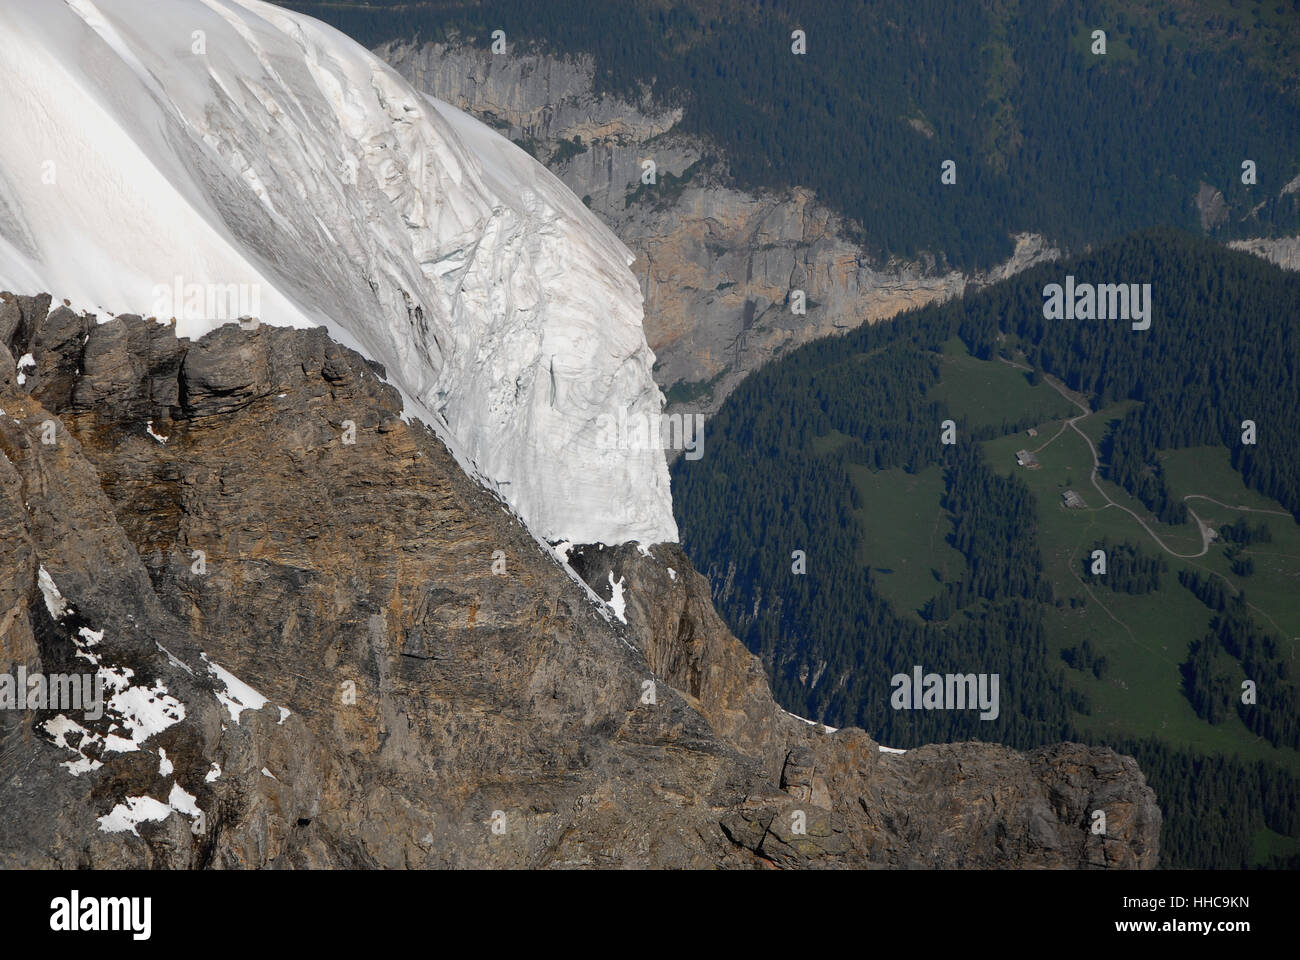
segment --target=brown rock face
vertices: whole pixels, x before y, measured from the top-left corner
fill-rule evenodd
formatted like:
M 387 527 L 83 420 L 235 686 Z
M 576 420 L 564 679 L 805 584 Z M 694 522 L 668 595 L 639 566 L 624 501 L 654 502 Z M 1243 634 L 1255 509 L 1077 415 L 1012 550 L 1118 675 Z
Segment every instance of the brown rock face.
M 861 730 L 824 735 L 776 707 L 757 664 L 713 613 L 706 587 L 675 545 L 607 550 L 627 588 L 626 625 L 611 617 L 495 497 L 467 478 L 431 431 L 401 418 L 399 398 L 376 367 L 315 331 L 226 326 L 197 342 L 177 341 L 169 327 L 132 316 L 97 324 L 36 298 L 0 297 L 0 334 L 10 357 L 33 356 L 20 386 L 10 359 L 0 359 L 0 675 L 100 671 L 111 678 L 103 717 L 65 708 L 0 709 L 0 867 L 355 867 L 1154 866 L 1160 814 L 1135 764 L 1108 751 L 1068 745 L 1027 754 L 972 743 L 884 756 Z M 1091 809 L 1106 810 L 1107 834 L 1089 833 Z
M 637 544 L 614 547 L 580 546 L 569 553 L 571 567 L 603 598 L 611 597 L 610 580 L 623 584 L 627 625 L 641 644 L 650 669 L 688 697 L 720 736 L 744 752 L 764 759 L 770 780 L 777 783 L 785 756 L 786 730 L 803 735 L 802 724 L 783 712 L 774 701 L 760 662 L 732 635 L 711 604 L 708 581 L 695 570 L 679 544 L 655 544 L 644 555 Z

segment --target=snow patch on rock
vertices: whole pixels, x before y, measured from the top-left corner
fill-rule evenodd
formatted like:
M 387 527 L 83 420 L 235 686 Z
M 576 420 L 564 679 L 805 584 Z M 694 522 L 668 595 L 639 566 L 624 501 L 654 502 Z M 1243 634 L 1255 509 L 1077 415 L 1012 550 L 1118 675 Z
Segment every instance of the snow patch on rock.
M 207 658 L 206 654 L 200 654 L 212 676 L 225 687 L 214 691 L 218 699 L 227 710 L 234 722 L 239 723 L 243 710 L 260 710 L 269 702 L 267 698 L 224 668 Z M 281 724 L 287 716 L 288 711 L 281 708 Z
M 137 827 L 143 822 L 162 822 L 174 811 L 171 806 L 148 796 L 127 797 L 107 814 L 97 819 L 101 831 L 108 833 L 128 832 L 139 837 Z
M 620 577 L 616 583 L 611 570 L 608 575 L 612 594 L 608 604 L 615 617 L 623 623 L 627 623 L 625 614 L 626 604 L 624 593 L 624 579 Z
M 793 712 L 783 710 L 787 715 L 817 728 L 822 729 L 828 734 L 833 734 L 840 728 L 831 728 L 818 721 L 813 720 L 791 713 Z
M 67 612 L 67 604 L 51 576 L 42 565 L 38 570 L 38 584 L 43 596 L 46 608 L 52 618 L 59 621 Z
M 137 827 L 144 822 L 162 822 L 174 812 L 196 819 L 203 816 L 195 797 L 174 781 L 166 804 L 150 796 L 127 797 L 108 813 L 97 820 L 102 832 L 111 833 L 128 832 L 139 837 Z
M 41 725 L 56 745 L 76 753 L 78 759 L 66 761 L 63 766 L 74 776 L 102 767 L 101 757 L 108 753 L 127 753 L 141 750 L 148 739 L 185 719 L 185 705 L 169 693 L 161 681 L 155 680 L 151 687 L 133 683 L 135 672 L 130 668 L 105 663 L 102 656 L 93 650 L 103 642 L 104 632 L 82 626 L 73 638 L 76 656 L 89 662 L 95 669 L 96 683 L 102 683 L 104 699 L 102 717 L 89 721 L 105 727 L 103 733 L 93 730 L 61 713 Z M 163 752 L 161 765 L 168 764 Z

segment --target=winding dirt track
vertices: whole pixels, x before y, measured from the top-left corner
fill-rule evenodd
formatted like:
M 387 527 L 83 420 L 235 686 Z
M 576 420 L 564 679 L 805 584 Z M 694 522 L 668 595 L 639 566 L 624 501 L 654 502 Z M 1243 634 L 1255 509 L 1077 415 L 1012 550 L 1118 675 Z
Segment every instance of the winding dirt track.
M 1137 521 L 1157 545 L 1172 556 L 1187 559 L 1199 558 L 1207 554 L 1211 540 L 1209 528 L 1189 505 L 1188 512 L 1196 521 L 1202 540 L 1202 547 L 1199 552 L 1191 554 L 1178 553 L 1166 545 L 1138 514 L 1110 498 L 1098 482 L 1099 456 L 1093 441 L 1077 426 L 1077 421 L 1084 419 L 1093 412 L 1073 396 L 1065 385 L 1052 376 L 1044 373 L 1043 379 L 1071 403 L 1082 411 L 1078 416 L 1066 420 L 1059 432 L 1036 449 L 1041 450 L 1056 439 L 1068 428 L 1072 429 L 1085 440 L 1093 456 L 1093 466 L 1090 477 L 1091 483 L 1107 504 L 1102 509 L 1114 507 L 1127 513 Z M 1280 516 L 1292 519 L 1290 512 L 1226 504 L 1206 495 L 1188 494 L 1182 498 L 1184 502 L 1194 499 L 1200 499 L 1231 510 Z M 1281 634 L 1285 633 L 1272 617 L 1248 600 L 1247 606 L 1268 620 Z M 1104 604 L 1100 604 L 1107 614 L 1132 634 L 1131 629 L 1107 609 Z M 998 359 L 1020 370 L 1031 371 L 1031 368 L 1003 358 Z M 1300 637 L 1293 637 L 1292 661 L 1300 654 L 1300 644 L 1293 643 Z M 1207 570 L 1227 583 L 1232 585 L 1223 575 Z
M 1094 459 L 1089 481 L 1106 502 L 1104 509 L 1113 507 L 1127 513 L 1145 530 L 1155 543 L 1172 556 L 1184 559 L 1198 558 L 1208 553 L 1211 536 L 1210 529 L 1189 506 L 1187 510 L 1196 522 L 1202 541 L 1202 547 L 1198 552 L 1185 554 L 1177 552 L 1167 545 L 1161 539 L 1136 512 L 1114 501 L 1101 486 L 1098 478 L 1099 466 L 1099 455 L 1093 441 L 1077 426 L 1077 422 L 1091 415 L 1093 411 L 1070 394 L 1066 387 L 1050 375 L 1044 375 L 1044 380 L 1071 403 L 1082 411 L 1080 415 L 1066 421 L 1066 426 L 1074 430 L 1087 444 Z M 1210 498 L 1192 494 L 1184 497 L 1184 502 L 1194 497 L 1210 500 Z

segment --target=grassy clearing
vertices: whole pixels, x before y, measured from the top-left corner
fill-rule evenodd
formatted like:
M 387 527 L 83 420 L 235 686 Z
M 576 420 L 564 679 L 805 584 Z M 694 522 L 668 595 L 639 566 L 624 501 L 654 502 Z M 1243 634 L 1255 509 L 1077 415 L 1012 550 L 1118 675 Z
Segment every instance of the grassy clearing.
M 1198 447 L 1162 452 L 1159 455 L 1171 492 L 1180 497 L 1189 494 L 1205 495 L 1232 505 L 1285 512 L 1277 503 L 1245 486 L 1240 475 L 1232 468 L 1228 452 L 1224 447 Z M 1198 513 L 1202 512 L 1199 506 L 1193 505 Z
M 1019 477 L 1034 493 L 1038 507 L 1038 540 L 1045 574 L 1060 602 L 1044 611 L 1051 658 L 1087 639 L 1109 664 L 1100 679 L 1091 672 L 1066 669 L 1067 682 L 1087 696 L 1093 712 L 1074 718 L 1080 727 L 1104 738 L 1154 736 L 1181 748 L 1276 762 L 1300 772 L 1300 751 L 1273 748 L 1249 732 L 1236 716 L 1215 726 L 1198 719 L 1182 691 L 1181 666 L 1190 643 L 1208 631 L 1213 613 L 1178 583 L 1178 572 L 1186 568 L 1218 575 L 1246 593 L 1260 622 L 1300 646 L 1300 529 L 1289 516 L 1243 512 L 1235 507 L 1281 511 L 1280 505 L 1246 489 L 1222 448 L 1197 448 L 1160 454 L 1172 492 L 1212 497 L 1230 507 L 1195 499 L 1188 503 L 1213 528 L 1241 517 L 1268 522 L 1274 542 L 1246 548 L 1257 570 L 1248 578 L 1233 576 L 1222 545 L 1212 543 L 1206 555 L 1184 559 L 1168 555 L 1132 515 L 1107 503 L 1090 480 L 1094 462 L 1088 443 L 1066 423 L 1081 412 L 1045 382 L 1033 387 L 1025 372 L 1005 363 L 977 360 L 957 340 L 944 346 L 940 382 L 933 392 L 972 425 L 996 427 L 1037 418 L 1036 437 L 1018 429 L 981 444 L 994 471 Z M 944 492 L 942 472 L 936 465 L 916 474 L 849 467 L 866 507 L 855 514 L 866 535 L 861 563 L 872 566 L 875 583 L 900 611 L 917 611 L 939 591 L 940 579 L 958 579 L 964 572 L 965 560 L 947 544 L 952 520 L 940 505 Z M 1168 565 L 1159 590 L 1142 596 L 1117 593 L 1084 572 L 1084 559 L 1102 538 L 1133 543 L 1146 553 L 1163 555 Z M 1136 514 L 1165 545 L 1180 554 L 1196 554 L 1203 546 L 1195 522 L 1175 526 L 1159 523 L 1139 501 L 1100 477 L 1101 491 Z M 1078 427 L 1099 449 L 1106 432 L 1137 403 L 1125 400 L 1077 420 Z M 814 440 L 817 453 L 832 452 L 849 438 L 836 434 Z M 1018 467 L 1015 453 L 1022 448 L 1036 452 L 1039 469 Z M 1289 851 L 1287 837 L 1260 840 L 1269 855 Z M 1086 501 L 1082 509 L 1066 508 L 1061 495 L 1070 488 Z
M 1245 513 L 1193 499 L 1192 508 L 1213 527 L 1244 515 L 1253 522 L 1266 518 L 1275 541 L 1247 548 L 1256 561 L 1256 574 L 1245 579 L 1232 575 L 1221 544 L 1213 544 L 1203 557 L 1179 559 L 1164 552 L 1130 514 L 1109 506 L 1089 481 L 1093 460 L 1087 443 L 1059 419 L 1039 424 L 1037 439 L 1021 433 L 985 442 L 985 452 L 996 471 L 1016 474 L 1034 491 L 1038 504 L 1039 545 L 1045 571 L 1063 605 L 1047 610 L 1045 619 L 1053 655 L 1086 639 L 1108 660 L 1108 669 L 1099 680 L 1091 672 L 1067 670 L 1068 681 L 1089 698 L 1093 714 L 1075 718 L 1080 727 L 1104 736 L 1155 736 L 1181 747 L 1254 759 L 1268 759 L 1300 771 L 1300 752 L 1273 748 L 1250 733 L 1235 716 L 1223 724 L 1211 725 L 1198 718 L 1182 693 L 1180 668 L 1190 643 L 1208 631 L 1212 613 L 1177 582 L 1182 568 L 1218 574 L 1246 593 L 1261 621 L 1285 637 L 1300 637 L 1300 528 L 1288 517 Z M 1200 448 L 1161 455 L 1174 493 L 1201 493 L 1229 504 L 1280 510 L 1279 505 L 1245 489 L 1222 448 Z M 1106 538 L 1137 544 L 1144 552 L 1163 555 L 1169 567 L 1157 592 L 1143 595 L 1116 593 L 1084 573 L 1083 562 L 1096 541 Z M 1199 553 L 1202 543 L 1195 523 L 1173 526 L 1158 523 L 1140 503 L 1104 479 L 1101 488 L 1113 499 L 1135 511 L 1167 546 L 1179 553 Z M 1077 422 L 1095 444 L 1132 403 L 1116 404 Z M 1015 452 L 1023 447 L 1036 451 L 1041 467 L 1032 471 L 1016 465 Z M 1060 496 L 1067 488 L 1077 491 L 1086 501 L 1084 509 L 1066 509 Z
M 1300 839 L 1284 836 L 1266 828 L 1257 832 L 1254 836 L 1254 856 L 1252 862 L 1252 866 L 1264 866 L 1275 856 L 1293 856 L 1300 852 Z
M 969 355 L 961 341 L 955 339 L 944 345 L 939 383 L 931 392 L 929 397 L 944 401 L 955 417 L 965 417 L 972 427 L 996 427 L 1030 418 L 1041 420 L 1071 415 L 1072 407 L 1046 383 L 1031 385 L 1025 372 L 1005 363 L 982 361 Z
M 1224 553 L 1224 544 L 1212 544 L 1207 556 L 1189 564 L 1202 573 L 1215 573 L 1246 594 L 1259 621 L 1291 643 L 1293 659 L 1300 661 L 1300 543 L 1300 527 L 1279 503 L 1245 487 L 1240 476 L 1231 468 L 1227 450 L 1219 447 L 1200 447 L 1162 453 L 1161 457 L 1171 491 L 1180 497 L 1195 493 L 1220 503 L 1194 497 L 1186 502 L 1213 529 L 1244 518 L 1250 524 L 1265 522 L 1272 535 L 1272 543 L 1257 543 L 1244 548 L 1243 555 L 1255 559 L 1255 573 L 1247 578 L 1234 575 Z
M 1078 423 L 1079 428 L 1087 435 L 1100 450 L 1100 446 L 1105 436 L 1118 421 L 1131 410 L 1141 406 L 1140 401 L 1130 401 L 1126 400 L 1112 404 L 1094 413 Z
M 864 466 L 850 466 L 850 473 L 866 506 L 854 513 L 864 532 L 865 545 L 858 562 L 873 567 L 873 581 L 899 611 L 916 612 L 940 590 L 940 582 L 933 574 L 936 569 L 944 580 L 958 579 L 965 574 L 965 559 L 946 542 L 952 530 L 951 518 L 940 506 L 944 485 L 941 468 L 933 465 L 916 474 L 909 474 L 899 468 L 875 472 Z
M 812 438 L 812 448 L 815 455 L 822 455 L 833 453 L 853 438 L 837 430 L 832 430 L 829 434 Z

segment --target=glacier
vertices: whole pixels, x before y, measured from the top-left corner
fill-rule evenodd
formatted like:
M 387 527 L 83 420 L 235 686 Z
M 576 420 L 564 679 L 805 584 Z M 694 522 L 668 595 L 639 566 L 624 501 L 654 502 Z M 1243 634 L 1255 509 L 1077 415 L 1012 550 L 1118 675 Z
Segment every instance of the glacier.
M 48 293 L 101 316 L 147 311 L 191 339 L 239 317 L 181 310 L 167 294 L 176 286 L 255 290 L 260 322 L 294 327 L 325 326 L 336 340 L 383 364 L 407 408 L 439 432 L 468 469 L 496 489 L 537 536 L 550 542 L 676 542 L 666 461 L 661 448 L 621 449 L 602 442 L 595 423 L 603 416 L 651 417 L 663 409 L 642 324 L 642 300 L 627 248 L 544 167 L 488 127 L 415 89 L 360 45 L 310 17 L 253 0 L 6 0 L 0 6 L 0 290 Z

